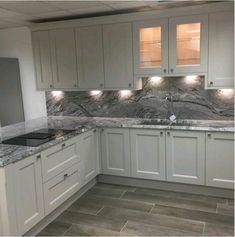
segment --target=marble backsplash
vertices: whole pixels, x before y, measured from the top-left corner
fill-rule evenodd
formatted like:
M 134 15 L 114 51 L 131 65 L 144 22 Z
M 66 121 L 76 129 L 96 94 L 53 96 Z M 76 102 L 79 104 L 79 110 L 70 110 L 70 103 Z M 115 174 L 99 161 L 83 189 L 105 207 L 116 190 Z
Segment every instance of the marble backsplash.
M 122 117 L 145 118 L 159 118 L 161 119 L 168 118 L 170 113 L 170 102 L 166 100 L 166 96 L 172 95 L 174 100 L 173 104 L 174 112 L 178 119 L 192 119 L 215 120 L 234 120 L 234 92 L 232 89 L 222 90 L 204 90 L 204 77 L 198 77 L 197 78 L 189 77 L 161 78 L 143 79 L 143 89 L 136 91 L 111 91 L 75 92 L 46 92 L 47 110 L 49 116 L 75 116 L 82 117 L 86 116 L 93 117 Z

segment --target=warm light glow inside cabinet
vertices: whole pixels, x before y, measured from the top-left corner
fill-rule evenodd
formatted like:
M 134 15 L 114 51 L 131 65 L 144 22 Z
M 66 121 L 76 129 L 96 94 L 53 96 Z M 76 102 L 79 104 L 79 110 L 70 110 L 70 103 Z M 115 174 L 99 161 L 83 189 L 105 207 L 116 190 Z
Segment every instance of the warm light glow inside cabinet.
M 166 19 L 162 19 L 147 21 L 133 23 L 133 33 L 134 55 L 134 64 L 135 74 L 164 74 L 168 73 L 168 18 L 164 18 Z

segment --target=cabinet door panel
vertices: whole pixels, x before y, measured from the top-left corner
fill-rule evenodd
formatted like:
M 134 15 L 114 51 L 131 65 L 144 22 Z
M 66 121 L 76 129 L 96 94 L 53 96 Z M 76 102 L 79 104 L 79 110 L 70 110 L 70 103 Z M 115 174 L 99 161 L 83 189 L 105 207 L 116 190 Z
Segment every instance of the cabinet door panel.
M 102 26 L 92 26 L 90 27 L 85 27 L 76 29 L 76 43 L 78 63 L 78 78 L 79 88 L 90 89 L 96 89 L 104 87 L 104 72 L 103 57 L 102 34 Z
M 44 216 L 43 190 L 42 186 L 42 182 L 41 167 L 40 160 L 37 159 L 37 156 L 32 156 L 16 163 L 15 164 L 15 173 L 14 171 L 15 183 L 16 203 L 16 209 L 18 225 L 19 231 L 21 235 L 31 228 L 41 220 Z
M 223 133 L 219 132 L 217 133 L 207 133 L 206 148 L 206 184 L 210 186 L 220 187 L 225 188 L 234 188 L 234 135 L 231 133 Z
M 160 180 L 165 180 L 165 136 L 163 131 L 155 130 L 154 131 L 150 130 L 139 129 L 137 130 L 131 130 L 131 151 L 132 177 Z
M 54 88 L 63 89 L 76 88 L 77 86 L 77 72 L 76 53 L 75 36 L 74 29 L 60 29 L 58 30 L 53 30 L 49 33 L 51 33 L 51 41 L 53 46 L 52 49 L 52 59 L 53 73 L 55 74 L 54 87 Z
M 169 65 L 170 73 L 198 73 L 196 72 L 206 73 L 208 61 L 207 62 L 208 54 L 208 15 L 195 15 L 197 16 L 174 17 L 169 19 Z
M 168 131 L 166 137 L 166 147 L 167 169 L 167 180 L 172 181 L 195 184 L 199 184 L 203 185 L 205 183 L 204 179 L 205 163 L 205 132 L 181 131 Z
M 129 130 L 127 129 L 104 129 L 104 130 L 101 135 L 102 149 L 102 169 L 104 174 L 118 175 L 123 176 L 130 176 L 130 153 L 129 134 Z
M 210 88 L 222 88 L 233 87 L 234 83 L 234 23 L 234 12 L 222 12 L 220 13 L 214 13 L 209 15 L 209 23 L 210 21 L 209 30 L 209 68 L 208 81 L 207 86 Z
M 34 56 L 35 70 L 36 74 L 37 86 L 38 89 L 47 89 L 52 88 L 53 84 L 52 64 L 51 63 L 51 51 L 50 40 L 49 31 L 40 31 L 38 32 L 34 32 L 32 33 L 32 37 Z
M 122 23 L 120 24 L 109 24 L 103 26 L 103 34 L 104 56 L 105 78 L 105 89 L 120 89 L 124 88 L 133 87 L 133 66 L 132 43 L 132 27 L 131 23 Z
M 84 185 L 94 178 L 95 178 L 98 173 L 99 166 L 98 159 L 98 143 L 97 145 L 98 140 L 97 135 L 97 131 L 95 130 L 87 132 L 80 137 L 78 145 L 79 147 L 79 151 L 83 165 L 83 175 L 82 179 L 83 185 Z
M 157 20 L 147 21 L 133 23 L 133 37 L 134 59 L 134 67 L 135 73 L 136 75 L 162 74 L 169 72 L 168 71 L 168 18 L 162 19 Z

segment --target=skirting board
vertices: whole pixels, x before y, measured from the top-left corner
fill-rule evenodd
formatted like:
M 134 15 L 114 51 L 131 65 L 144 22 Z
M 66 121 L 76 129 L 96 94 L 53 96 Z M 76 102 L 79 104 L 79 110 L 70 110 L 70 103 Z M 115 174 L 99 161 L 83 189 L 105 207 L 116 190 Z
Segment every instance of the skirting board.
M 116 184 L 132 186 L 145 188 L 156 189 L 166 190 L 179 192 L 183 192 L 197 194 L 213 196 L 219 197 L 232 198 L 234 197 L 234 190 L 218 188 L 205 186 L 187 184 L 183 184 L 164 181 L 147 180 L 127 177 L 116 176 L 110 175 L 100 175 L 97 177 L 97 181 L 103 183 Z
M 96 184 L 96 178 L 94 178 L 71 197 L 60 206 L 47 216 L 40 222 L 30 230 L 23 235 L 26 236 L 34 236 L 36 235 L 42 230 L 50 223 L 54 220 L 63 212 L 70 206 L 79 198 Z

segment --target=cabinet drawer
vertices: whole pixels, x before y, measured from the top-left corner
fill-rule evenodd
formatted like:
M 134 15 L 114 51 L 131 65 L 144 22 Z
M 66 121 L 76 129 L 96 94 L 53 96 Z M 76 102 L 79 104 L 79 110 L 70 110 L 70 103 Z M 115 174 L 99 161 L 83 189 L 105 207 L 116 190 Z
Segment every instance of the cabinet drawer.
M 61 144 L 55 146 L 43 152 L 42 153 L 42 164 L 43 182 L 45 182 L 59 174 L 79 161 L 77 145 L 77 137 L 76 139 L 72 139 Z
M 81 181 L 80 183 L 81 178 L 79 164 L 78 162 L 76 165 L 74 165 L 44 184 L 44 195 L 45 211 L 46 215 L 53 211 L 55 209 L 59 206 L 71 196 L 78 191 L 81 185 Z

